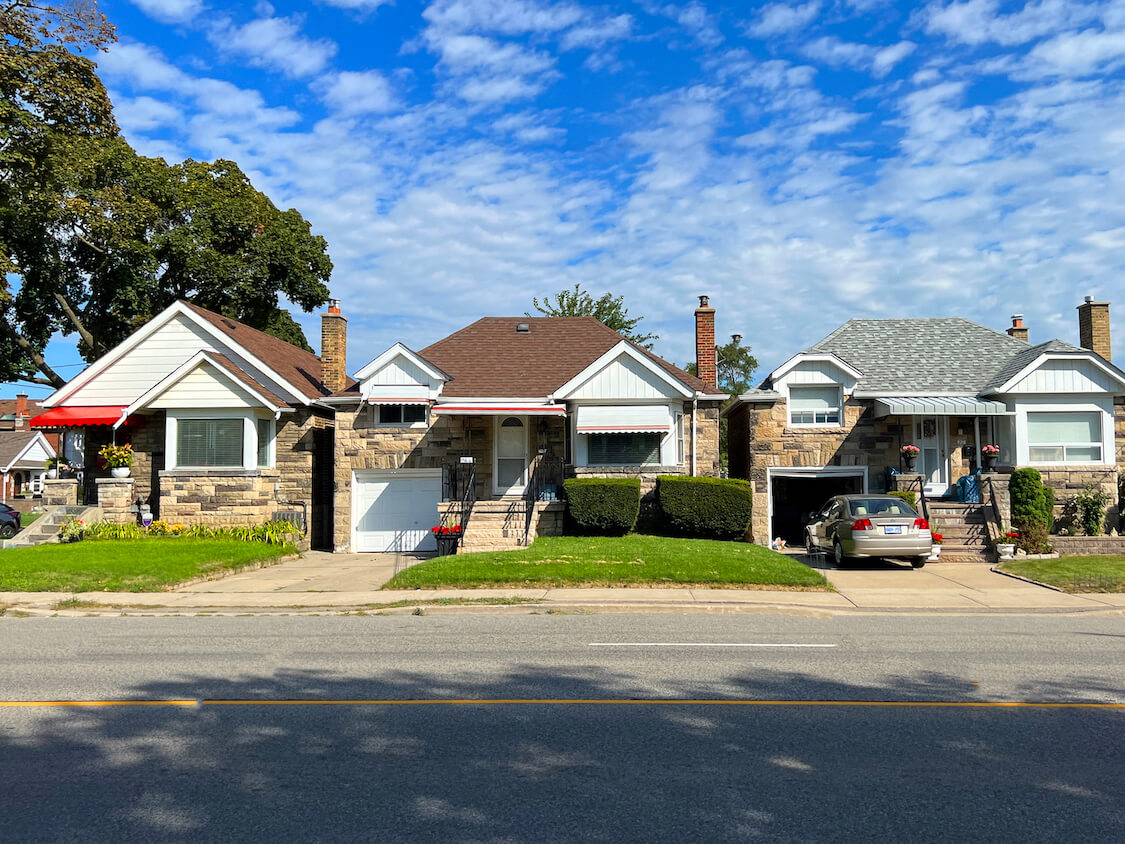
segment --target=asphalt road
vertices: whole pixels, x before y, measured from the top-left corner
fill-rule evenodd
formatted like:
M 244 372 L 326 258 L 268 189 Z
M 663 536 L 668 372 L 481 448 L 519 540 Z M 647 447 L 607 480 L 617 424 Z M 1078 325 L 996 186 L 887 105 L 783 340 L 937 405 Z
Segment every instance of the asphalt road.
M 1125 838 L 1125 808 L 1119 792 L 1125 768 L 1125 709 L 926 705 L 989 702 L 1125 703 L 1125 620 L 1111 616 L 850 616 L 834 618 L 676 615 L 520 616 L 435 615 L 416 617 L 109 618 L 0 619 L 0 699 L 7 701 L 181 701 L 183 705 L 78 707 L 0 705 L 0 841 L 430 840 L 457 841 L 1023 840 L 1119 841 Z

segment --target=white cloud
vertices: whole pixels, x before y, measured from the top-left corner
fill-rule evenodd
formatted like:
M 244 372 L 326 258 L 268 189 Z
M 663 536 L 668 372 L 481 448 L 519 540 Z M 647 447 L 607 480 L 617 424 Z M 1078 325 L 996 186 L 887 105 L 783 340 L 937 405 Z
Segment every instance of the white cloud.
M 116 96 L 113 99 L 115 117 L 126 134 L 139 133 L 166 126 L 175 126 L 184 120 L 182 111 L 165 101 L 146 96 L 131 98 Z
M 578 5 L 567 2 L 551 4 L 535 2 L 531 0 L 436 0 L 423 13 L 423 18 L 432 26 L 440 30 L 462 32 L 480 31 L 512 35 L 528 33 L 546 33 L 557 32 L 579 23 L 586 17 L 585 11 Z
M 885 76 L 898 64 L 916 50 L 917 45 L 910 41 L 903 41 L 879 50 L 875 54 L 872 61 L 872 69 L 874 74 L 879 77 Z
M 166 23 L 182 23 L 190 21 L 199 15 L 205 6 L 202 0 L 132 0 L 133 4 L 142 10 L 145 14 L 154 19 Z
M 1029 72 L 1036 75 L 1085 76 L 1097 73 L 1102 73 L 1120 66 L 1125 60 L 1125 31 L 1112 32 L 1089 30 L 1083 32 L 1060 35 L 1036 45 L 1027 58 L 1026 67 Z
M 370 12 L 375 10 L 384 5 L 391 5 L 395 0 L 319 0 L 327 5 L 348 10 L 364 12 Z
M 1027 3 L 1020 11 L 1009 14 L 998 14 L 999 0 L 968 0 L 944 5 L 939 2 L 930 4 L 922 14 L 927 32 L 942 35 L 965 44 L 976 45 L 992 42 L 1003 45 L 1019 45 L 1096 19 L 1102 10 L 1099 5 L 1075 2 L 1071 0 L 1043 0 Z
M 835 67 L 847 66 L 870 71 L 877 77 L 883 77 L 916 49 L 916 44 L 907 40 L 890 46 L 879 48 L 871 45 L 846 42 L 834 36 L 826 36 L 805 45 L 802 51 L 809 57 Z
M 365 71 L 359 72 L 345 71 L 322 79 L 318 87 L 323 101 L 336 112 L 344 115 L 379 114 L 394 110 L 398 106 L 392 87 L 384 75 L 377 71 Z
M 306 77 L 320 72 L 337 52 L 336 43 L 326 39 L 313 40 L 302 36 L 299 18 L 280 18 L 267 16 L 258 18 L 240 26 L 229 21 L 217 25 L 208 32 L 209 41 L 220 51 L 242 57 L 255 66 L 277 71 L 291 77 Z
M 626 14 L 616 16 L 576 26 L 564 32 L 560 44 L 562 49 L 566 50 L 584 47 L 599 47 L 611 41 L 615 41 L 629 37 L 633 24 L 633 16 Z
M 765 6 L 760 10 L 754 22 L 747 28 L 751 35 L 761 38 L 802 30 L 815 19 L 820 9 L 820 0 L 811 0 L 805 4 L 791 5 L 784 3 L 772 3 Z

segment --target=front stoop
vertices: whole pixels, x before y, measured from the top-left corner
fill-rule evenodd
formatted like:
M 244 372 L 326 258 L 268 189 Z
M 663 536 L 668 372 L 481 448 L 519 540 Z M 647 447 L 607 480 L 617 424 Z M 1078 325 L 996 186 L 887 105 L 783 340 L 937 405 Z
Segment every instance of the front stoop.
M 528 526 L 527 503 L 521 498 L 501 498 L 501 499 L 477 501 L 472 509 L 459 553 L 469 553 L 513 550 L 525 547 L 533 542 L 539 534 L 539 528 L 545 511 L 561 509 L 561 502 L 544 501 L 535 503 L 535 511 Z
M 56 540 L 64 522 L 71 518 L 76 518 L 88 524 L 100 520 L 100 508 L 80 505 L 69 505 L 67 506 L 51 506 L 44 508 L 44 515 L 29 527 L 23 530 L 10 540 L 0 542 L 0 548 L 8 549 L 40 545 Z
M 988 546 L 988 537 L 984 505 L 968 503 L 933 501 L 927 501 L 931 531 L 942 534 L 943 540 L 939 561 L 954 562 L 993 563 L 993 555 Z

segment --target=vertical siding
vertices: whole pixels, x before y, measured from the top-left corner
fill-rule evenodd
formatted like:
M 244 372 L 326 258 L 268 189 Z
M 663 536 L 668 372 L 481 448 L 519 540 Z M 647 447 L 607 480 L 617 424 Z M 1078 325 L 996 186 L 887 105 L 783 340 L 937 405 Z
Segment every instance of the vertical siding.
M 622 355 L 598 372 L 568 398 L 575 399 L 656 399 L 673 397 L 674 390 L 627 355 Z
M 785 387 L 793 385 L 824 385 L 839 384 L 843 386 L 846 392 L 851 392 L 855 385 L 855 380 L 848 374 L 829 362 L 821 361 L 806 361 L 798 364 L 781 378 L 774 386 L 780 391 Z
M 1112 392 L 1115 388 L 1112 379 L 1093 363 L 1087 360 L 1048 360 L 1011 389 L 1012 393 L 1071 393 Z
M 367 383 L 382 385 L 426 385 L 430 379 L 418 366 L 404 357 L 397 357 L 368 379 Z

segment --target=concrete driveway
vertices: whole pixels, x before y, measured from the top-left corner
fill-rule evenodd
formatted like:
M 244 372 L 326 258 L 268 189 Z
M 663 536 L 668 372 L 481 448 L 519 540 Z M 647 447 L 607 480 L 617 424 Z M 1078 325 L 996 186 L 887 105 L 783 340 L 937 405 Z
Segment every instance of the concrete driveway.
M 409 566 L 430 558 L 432 554 L 358 554 L 309 551 L 303 557 L 273 566 L 241 572 L 221 579 L 202 582 L 181 588 L 176 592 L 234 593 L 255 593 L 364 592 L 377 590 L 398 572 Z

